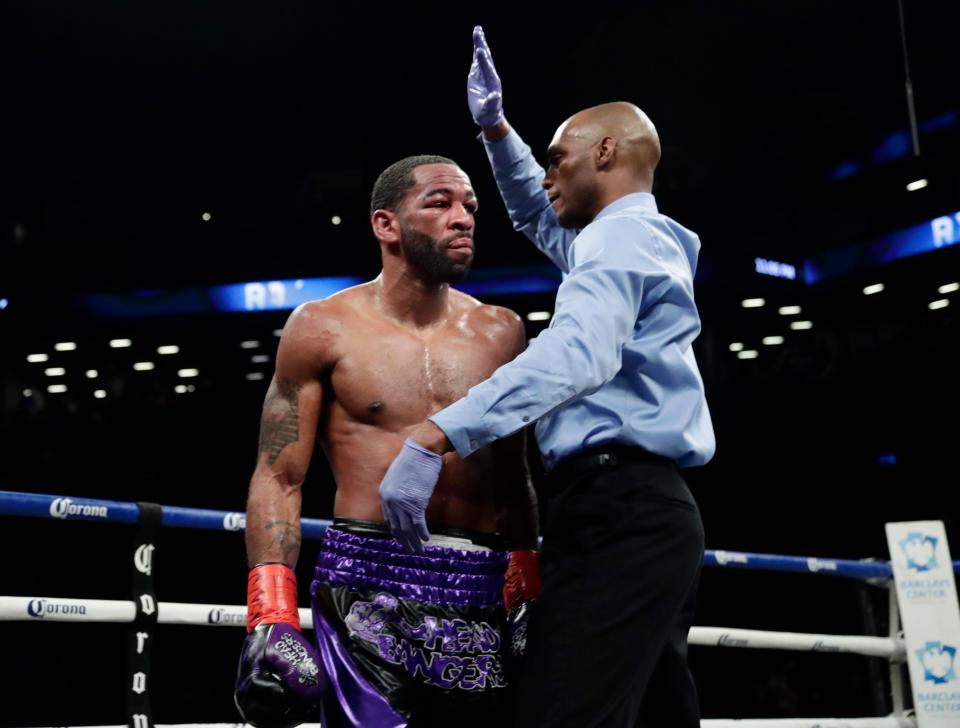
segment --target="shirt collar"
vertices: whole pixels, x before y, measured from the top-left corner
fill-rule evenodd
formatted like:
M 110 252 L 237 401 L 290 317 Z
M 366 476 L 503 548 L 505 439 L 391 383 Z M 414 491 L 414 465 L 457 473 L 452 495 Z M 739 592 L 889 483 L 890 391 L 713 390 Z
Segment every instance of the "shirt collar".
M 629 207 L 641 207 L 644 211 L 654 213 L 658 212 L 654 196 L 651 193 L 643 192 L 637 193 L 630 193 L 619 198 L 605 207 L 595 216 L 594 221 Z

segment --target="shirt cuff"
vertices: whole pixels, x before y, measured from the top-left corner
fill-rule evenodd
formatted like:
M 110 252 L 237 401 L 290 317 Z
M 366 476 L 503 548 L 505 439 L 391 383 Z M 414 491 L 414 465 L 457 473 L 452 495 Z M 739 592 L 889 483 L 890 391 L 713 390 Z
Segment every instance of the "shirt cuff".
M 477 450 L 494 441 L 496 437 L 481 427 L 482 413 L 472 406 L 469 397 L 464 397 L 445 408 L 427 418 L 443 431 L 455 449 L 459 457 L 466 458 Z

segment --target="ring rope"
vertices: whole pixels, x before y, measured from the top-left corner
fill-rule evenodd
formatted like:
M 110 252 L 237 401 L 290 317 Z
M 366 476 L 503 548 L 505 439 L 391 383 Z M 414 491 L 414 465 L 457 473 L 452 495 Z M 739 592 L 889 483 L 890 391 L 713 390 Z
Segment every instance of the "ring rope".
M 701 720 L 700 728 L 917 728 L 916 720 L 912 717 L 887 716 L 880 718 L 853 718 L 797 719 L 709 719 Z
M 719 627 L 694 627 L 690 629 L 688 643 L 704 646 L 805 651 L 828 653 L 849 653 L 901 661 L 906 654 L 903 640 L 884 637 L 814 634 Z M 42 597 L 22 597 L 0 596 L 0 621 L 41 619 L 47 621 L 100 622 L 124 623 L 134 621 L 136 603 L 122 600 L 65 599 Z M 243 605 L 227 605 L 160 602 L 157 606 L 157 622 L 161 624 L 216 626 L 246 626 L 247 607 Z M 311 610 L 299 608 L 300 619 L 303 629 L 313 629 Z
M 139 517 L 137 503 L 7 491 L 0 490 L 0 515 L 7 515 L 48 519 L 122 523 L 136 523 Z M 870 560 L 862 561 L 764 554 L 718 550 L 706 550 L 704 562 L 705 566 L 758 570 L 825 574 L 870 580 L 892 580 L 892 569 L 889 562 Z M 245 513 L 237 512 L 169 506 L 162 506 L 161 525 L 166 527 L 226 531 L 242 531 L 245 527 Z M 302 537 L 306 539 L 321 539 L 323 532 L 333 523 L 329 520 L 304 518 L 301 522 Z M 960 560 L 952 562 L 954 571 L 960 573 Z

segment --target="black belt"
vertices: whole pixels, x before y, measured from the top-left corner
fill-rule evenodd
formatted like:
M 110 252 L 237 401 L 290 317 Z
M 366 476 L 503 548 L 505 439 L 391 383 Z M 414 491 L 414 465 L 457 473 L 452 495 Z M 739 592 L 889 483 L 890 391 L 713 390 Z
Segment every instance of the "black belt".
M 548 472 L 549 489 L 554 492 L 586 474 L 600 469 L 615 467 L 626 464 L 650 464 L 675 467 L 674 460 L 655 454 L 638 447 L 611 445 L 584 451 L 563 460 Z

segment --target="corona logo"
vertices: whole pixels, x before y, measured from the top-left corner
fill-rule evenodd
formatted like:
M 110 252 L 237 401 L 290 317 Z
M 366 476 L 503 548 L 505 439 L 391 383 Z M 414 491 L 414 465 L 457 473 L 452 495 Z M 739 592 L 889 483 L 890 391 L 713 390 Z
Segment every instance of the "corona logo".
M 152 567 L 152 555 L 155 548 L 154 544 L 143 544 L 136 549 L 134 561 L 136 569 L 147 576 L 151 575 Z
M 61 519 L 65 519 L 69 516 L 78 516 L 102 518 L 107 518 L 108 514 L 108 510 L 106 506 L 91 505 L 85 504 L 76 504 L 69 498 L 56 498 L 51 503 L 49 510 L 50 515 L 55 518 Z
M 246 517 L 244 513 L 230 512 L 225 515 L 223 521 L 223 526 L 225 530 L 232 531 L 244 530 L 246 526 Z
M 38 618 L 42 618 L 49 615 L 78 615 L 85 616 L 87 613 L 87 607 L 82 604 L 69 604 L 52 601 L 40 598 L 42 599 L 33 599 L 28 602 L 27 608 L 27 612 L 31 617 Z
M 246 625 L 246 614 L 231 613 L 222 608 L 213 608 L 208 614 L 208 623 L 216 625 L 222 624 L 225 625 Z

